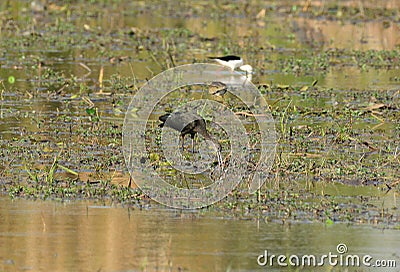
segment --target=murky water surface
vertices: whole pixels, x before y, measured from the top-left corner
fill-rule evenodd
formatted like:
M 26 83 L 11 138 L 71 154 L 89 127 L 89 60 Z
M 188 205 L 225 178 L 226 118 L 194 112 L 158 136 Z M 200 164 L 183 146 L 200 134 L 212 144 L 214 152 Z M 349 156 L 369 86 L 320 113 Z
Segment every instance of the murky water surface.
M 112 271 L 160 270 L 219 271 L 231 270 L 236 271 L 271 270 L 269 265 L 264 267 L 258 265 L 257 258 L 267 250 L 269 255 L 299 255 L 314 254 L 318 257 L 328 253 L 339 255 L 336 248 L 338 244 L 345 243 L 348 249 L 348 254 L 363 256 L 369 254 L 376 260 L 396 260 L 399 266 L 400 251 L 399 253 L 400 237 L 397 230 L 393 230 L 342 224 L 327 226 L 323 224 L 301 224 L 285 225 L 266 222 L 256 218 L 252 220 L 235 220 L 202 216 L 200 212 L 182 212 L 163 209 L 139 210 L 99 205 L 90 202 L 82 201 L 67 203 L 20 200 L 13 201 L 3 196 L 0 200 L 0 243 L 3 245 L 0 250 L 0 270 L 5 271 Z M 275 264 L 274 269 L 280 268 Z
M 103 1 L 89 9 L 86 1 L 48 3 L 44 12 L 40 7 L 41 1 L 5 1 L 0 4 L 0 145 L 0 186 L 13 184 L 15 190 L 10 195 L 22 193 L 15 184 L 44 179 L 56 157 L 60 165 L 79 172 L 79 180 L 97 182 L 107 179 L 98 172 L 119 173 L 118 179 L 110 178 L 113 182 L 127 185 L 129 180 L 121 151 L 121 128 L 126 110 L 134 92 L 153 76 L 174 65 L 209 61 L 206 57 L 225 54 L 239 54 L 256 69 L 253 80 L 269 103 L 277 122 L 281 152 L 269 186 L 264 192 L 280 209 L 271 211 L 269 203 L 264 203 L 264 211 L 236 219 L 207 211 L 182 212 L 161 207 L 139 210 L 84 201 L 31 201 L 0 196 L 0 271 L 167 271 L 249 271 L 263 269 L 257 263 L 257 257 L 266 250 L 273 255 L 337 254 L 336 246 L 342 242 L 348 246 L 348 254 L 371 255 L 374 260 L 396 260 L 398 272 L 400 252 L 398 192 L 400 141 L 399 106 L 400 90 L 399 55 L 400 35 L 399 15 L 400 1 L 269 1 L 247 5 L 241 2 L 224 3 L 156 1 L 149 7 L 147 1 Z M 309 188 L 313 197 L 293 203 L 289 199 L 302 193 L 286 194 L 279 184 Z M 333 209 L 306 209 L 314 204 L 322 206 L 331 201 Z M 56 171 L 56 179 L 65 180 L 65 171 Z M 312 215 L 326 223 L 308 221 Z M 332 186 L 330 181 L 345 185 Z M 299 218 L 293 220 L 292 210 Z

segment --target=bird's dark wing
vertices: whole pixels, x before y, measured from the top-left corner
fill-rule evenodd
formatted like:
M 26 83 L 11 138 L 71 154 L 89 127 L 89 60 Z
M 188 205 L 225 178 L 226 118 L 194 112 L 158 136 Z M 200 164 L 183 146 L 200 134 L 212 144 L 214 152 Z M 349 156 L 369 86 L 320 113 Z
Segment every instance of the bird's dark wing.
M 159 120 L 163 122 L 163 123 L 159 125 L 161 127 L 166 126 L 181 132 L 182 135 L 191 134 L 193 135 L 198 132 L 205 130 L 206 125 L 204 119 L 200 116 L 196 114 L 189 112 L 175 112 L 171 114 L 165 114 L 159 117 Z
M 218 59 L 224 61 L 229 61 L 238 60 L 242 59 L 238 56 L 232 55 L 226 55 L 228 56 L 218 57 L 209 57 L 209 59 Z

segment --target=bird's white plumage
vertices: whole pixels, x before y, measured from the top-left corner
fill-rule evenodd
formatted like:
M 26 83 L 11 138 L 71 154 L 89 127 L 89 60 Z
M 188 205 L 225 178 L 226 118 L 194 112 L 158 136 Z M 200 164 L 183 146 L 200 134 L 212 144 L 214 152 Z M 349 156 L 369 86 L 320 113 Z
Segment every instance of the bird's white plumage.
M 221 65 L 230 68 L 232 72 L 233 71 L 237 68 L 241 69 L 240 70 L 245 72 L 245 77 L 244 75 L 245 80 L 250 81 L 252 80 L 253 68 L 251 65 L 247 64 L 243 65 L 244 63 L 242 58 L 237 56 L 231 55 L 227 56 L 221 57 L 210 57 L 208 58 L 212 59 Z
M 233 71 L 238 67 L 242 65 L 243 64 L 243 60 L 241 58 L 238 60 L 232 60 L 226 61 L 219 59 L 214 59 L 215 61 L 224 66 L 228 67 Z
M 249 74 L 252 74 L 253 73 L 253 69 L 251 65 L 247 64 L 245 65 L 243 65 L 238 68 L 243 71 L 244 71 Z

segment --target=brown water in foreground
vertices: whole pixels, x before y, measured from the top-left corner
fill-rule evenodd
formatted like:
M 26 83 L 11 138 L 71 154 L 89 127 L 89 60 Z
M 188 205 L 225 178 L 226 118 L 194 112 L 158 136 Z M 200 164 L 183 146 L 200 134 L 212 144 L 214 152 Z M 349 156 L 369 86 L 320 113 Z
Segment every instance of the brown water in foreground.
M 13 200 L 8 195 L 0 196 L 0 271 L 232 271 L 279 270 L 278 265 L 261 267 L 257 263 L 257 257 L 265 251 L 276 255 L 337 254 L 337 244 L 346 243 L 349 253 L 361 257 L 368 254 L 375 260 L 396 260 L 397 268 L 382 268 L 378 271 L 400 271 L 400 241 L 398 219 L 398 165 L 389 164 L 398 161 L 398 104 L 400 83 L 397 51 L 389 58 L 379 54 L 379 50 L 396 50 L 400 46 L 399 1 L 252 1 L 245 12 L 246 1 L 202 2 L 155 1 L 151 7 L 144 1 L 90 1 L 90 9 L 87 1 L 76 0 L 65 3 L 61 1 L 0 1 L 0 65 L 0 153 L 0 183 L 3 187 L 8 181 L 31 182 L 26 169 L 42 177 L 57 155 L 61 154 L 60 164 L 79 172 L 81 178 L 96 171 L 127 171 L 120 152 L 120 136 L 109 133 L 106 140 L 93 137 L 93 124 L 86 110 L 94 106 L 99 109 L 102 128 L 111 129 L 113 124 L 121 126 L 132 93 L 150 78 L 171 66 L 170 53 L 176 65 L 208 61 L 207 57 L 231 53 L 240 55 L 255 68 L 254 83 L 274 85 L 264 96 L 274 105 L 283 98 L 283 106 L 275 108 L 278 115 L 291 106 L 302 111 L 293 110 L 288 123 L 295 130 L 305 129 L 307 138 L 293 137 L 291 141 L 308 139 L 318 144 L 318 134 L 308 133 L 305 124 L 336 129 L 346 127 L 346 109 L 351 109 L 349 116 L 355 118 L 354 127 L 365 129 L 363 136 L 349 134 L 353 138 L 367 140 L 371 150 L 354 140 L 340 142 L 331 150 L 307 148 L 286 151 L 295 158 L 304 151 L 323 157 L 335 155 L 338 161 L 360 162 L 370 159 L 373 167 L 360 168 L 364 176 L 357 175 L 359 167 L 341 167 L 358 178 L 349 184 L 365 180 L 367 184 L 344 188 L 318 181 L 314 190 L 316 206 L 322 214 L 325 202 L 333 201 L 331 214 L 344 209 L 336 218 L 350 223 L 329 222 L 311 223 L 300 211 L 312 201 L 306 199 L 292 203 L 290 199 L 275 198 L 277 215 L 299 204 L 298 221 L 294 224 L 269 222 L 268 201 L 262 219 L 254 213 L 251 220 L 241 220 L 215 216 L 210 210 L 184 212 L 163 208 L 141 210 L 86 201 L 31 201 L 18 198 Z M 333 267 L 326 263 L 319 271 L 376 271 L 376 267 Z M 388 193 L 386 186 L 372 178 L 370 169 L 376 172 L 376 179 L 383 173 L 393 188 Z M 307 168 L 293 171 L 300 180 L 310 179 Z M 46 10 L 33 9 L 31 3 L 47 3 Z M 300 182 L 289 178 L 283 173 L 281 183 L 290 184 Z M 318 81 L 316 88 L 301 92 L 302 86 L 310 86 L 314 80 Z M 365 221 L 346 219 L 346 212 Z M 334 55 L 323 58 L 331 49 L 338 49 Z M 316 156 L 312 161 L 325 165 L 325 161 Z M 298 270 L 313 271 L 319 268 L 308 266 Z M 233 217 L 234 207 L 225 216 Z M 328 138 L 330 144 L 338 138 Z M 328 172 L 330 167 L 318 168 Z M 295 87 L 289 91 L 285 86 Z M 371 7 L 376 14 L 371 16 Z
M 7 197 L 0 197 L 0 271 L 134 271 L 138 270 L 153 271 L 230 271 L 248 271 L 266 269 L 271 270 L 269 266 L 262 267 L 257 264 L 257 257 L 266 250 L 271 254 L 297 255 L 314 254 L 318 257 L 324 254 L 337 254 L 337 244 L 345 243 L 348 249 L 344 256 L 349 254 L 363 256 L 367 254 L 372 256 L 371 264 L 376 260 L 396 260 L 400 266 L 399 239 L 398 231 L 374 228 L 369 226 L 355 226 L 340 224 L 328 226 L 319 223 L 284 225 L 256 220 L 231 220 L 222 218 L 202 217 L 200 212 L 182 212 L 167 210 L 130 210 L 121 207 L 99 206 L 90 202 L 82 201 L 67 203 L 22 200 L 12 201 Z M 336 266 L 335 270 L 344 271 L 345 267 Z M 330 270 L 329 265 L 325 265 L 322 271 Z M 305 271 L 317 269 L 315 267 L 306 267 Z M 365 271 L 366 267 L 362 266 L 356 271 Z M 381 271 L 399 271 L 386 268 Z

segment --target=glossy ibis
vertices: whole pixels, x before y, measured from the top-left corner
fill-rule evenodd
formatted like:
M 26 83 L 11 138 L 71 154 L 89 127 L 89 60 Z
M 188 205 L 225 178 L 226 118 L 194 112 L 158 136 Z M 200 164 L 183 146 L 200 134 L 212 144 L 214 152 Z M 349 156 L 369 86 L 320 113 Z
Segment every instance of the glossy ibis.
M 220 154 L 221 146 L 218 141 L 211 137 L 207 130 L 205 120 L 200 116 L 196 114 L 189 112 L 175 112 L 171 114 L 167 113 L 159 117 L 159 119 L 162 123 L 158 125 L 160 127 L 167 126 L 180 132 L 181 142 L 183 151 L 184 147 L 184 139 L 187 134 L 190 134 L 192 141 L 192 148 L 193 154 L 195 149 L 194 142 L 194 138 L 197 133 L 201 135 L 207 140 L 213 142 L 217 149 L 218 153 L 218 158 L 220 162 Z

